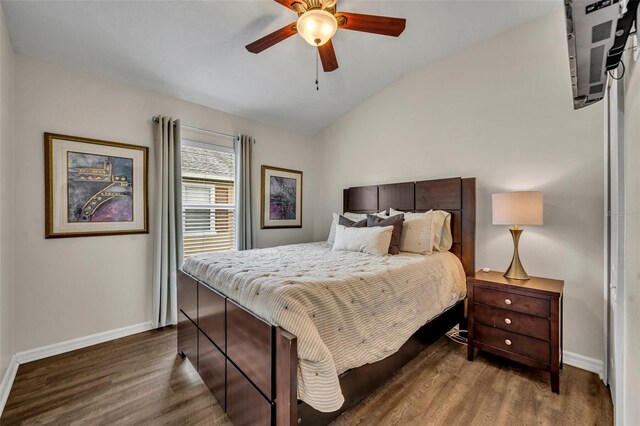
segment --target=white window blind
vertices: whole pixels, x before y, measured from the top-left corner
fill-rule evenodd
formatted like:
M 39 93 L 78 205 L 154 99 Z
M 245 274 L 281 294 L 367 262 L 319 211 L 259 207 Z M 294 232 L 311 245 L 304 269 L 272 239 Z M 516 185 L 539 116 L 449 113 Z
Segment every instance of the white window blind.
M 200 144 L 191 144 L 187 141 L 183 141 L 182 154 L 183 245 L 185 259 L 195 254 L 210 252 L 230 251 L 235 249 L 235 197 L 234 176 L 235 160 L 233 151 Z

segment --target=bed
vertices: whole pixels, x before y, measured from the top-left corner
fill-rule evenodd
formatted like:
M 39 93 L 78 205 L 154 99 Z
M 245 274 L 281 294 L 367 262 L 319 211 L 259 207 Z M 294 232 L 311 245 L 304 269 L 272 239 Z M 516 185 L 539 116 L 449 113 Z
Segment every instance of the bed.
M 418 353 L 424 347 L 426 335 L 439 336 L 464 318 L 463 302 L 466 292 L 465 275 L 473 272 L 475 229 L 475 179 L 447 179 L 352 188 L 344 190 L 344 211 L 374 212 L 391 207 L 406 211 L 446 210 L 452 213 L 453 246 L 450 252 L 419 255 L 404 253 L 394 256 L 377 256 L 353 252 L 334 252 L 328 243 L 311 243 L 234 253 L 203 254 L 189 258 L 179 274 L 178 295 L 179 312 L 178 351 L 191 361 L 235 424 L 325 424 L 362 399 L 371 388 L 380 383 Z

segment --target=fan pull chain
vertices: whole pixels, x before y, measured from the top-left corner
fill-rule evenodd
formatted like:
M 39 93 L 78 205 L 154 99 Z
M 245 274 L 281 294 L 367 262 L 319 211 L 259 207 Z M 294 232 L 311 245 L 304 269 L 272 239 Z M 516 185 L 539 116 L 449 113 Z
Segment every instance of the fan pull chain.
M 316 78 L 315 82 L 316 86 L 316 90 L 319 91 L 319 51 L 317 51 L 316 60 Z

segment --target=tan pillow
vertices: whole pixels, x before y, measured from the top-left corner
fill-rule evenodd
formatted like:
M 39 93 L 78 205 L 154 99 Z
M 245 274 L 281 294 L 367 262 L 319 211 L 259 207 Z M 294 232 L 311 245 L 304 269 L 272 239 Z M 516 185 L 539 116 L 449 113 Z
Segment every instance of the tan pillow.
M 404 214 L 404 222 L 401 236 L 400 251 L 422 254 L 430 254 L 433 250 L 433 211 L 429 211 L 424 213 L 417 213 L 401 212 L 390 208 L 390 216 L 395 216 L 400 214 Z
M 388 226 L 393 226 L 392 236 L 389 248 L 389 254 L 396 255 L 400 253 L 400 245 L 402 230 L 402 226 L 404 222 L 404 214 L 396 215 L 384 219 L 376 215 L 367 215 L 367 227 Z
M 393 230 L 393 226 L 383 227 L 362 228 L 346 227 L 342 225 L 337 225 L 336 230 L 335 241 L 332 250 L 337 251 L 350 251 L 361 252 L 376 255 L 387 255 Z
M 434 244 L 433 249 L 436 251 L 445 252 L 450 250 L 452 246 L 451 219 L 451 213 L 441 210 L 437 210 L 433 212 L 433 224 Z

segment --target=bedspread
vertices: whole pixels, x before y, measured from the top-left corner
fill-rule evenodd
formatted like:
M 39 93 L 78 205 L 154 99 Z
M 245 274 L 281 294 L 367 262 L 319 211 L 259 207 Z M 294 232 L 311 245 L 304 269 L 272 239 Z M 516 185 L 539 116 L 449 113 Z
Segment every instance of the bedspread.
M 356 252 L 332 251 L 330 243 L 320 242 L 235 252 L 202 254 L 189 257 L 183 267 L 184 271 L 209 285 L 271 324 L 281 327 L 298 337 L 298 397 L 319 411 L 330 412 L 339 409 L 344 401 L 340 388 L 338 376 L 344 371 L 378 361 L 394 353 L 424 324 L 466 296 L 465 274 L 459 259 L 450 252 L 421 255 L 403 253 L 395 256 L 377 256 Z

